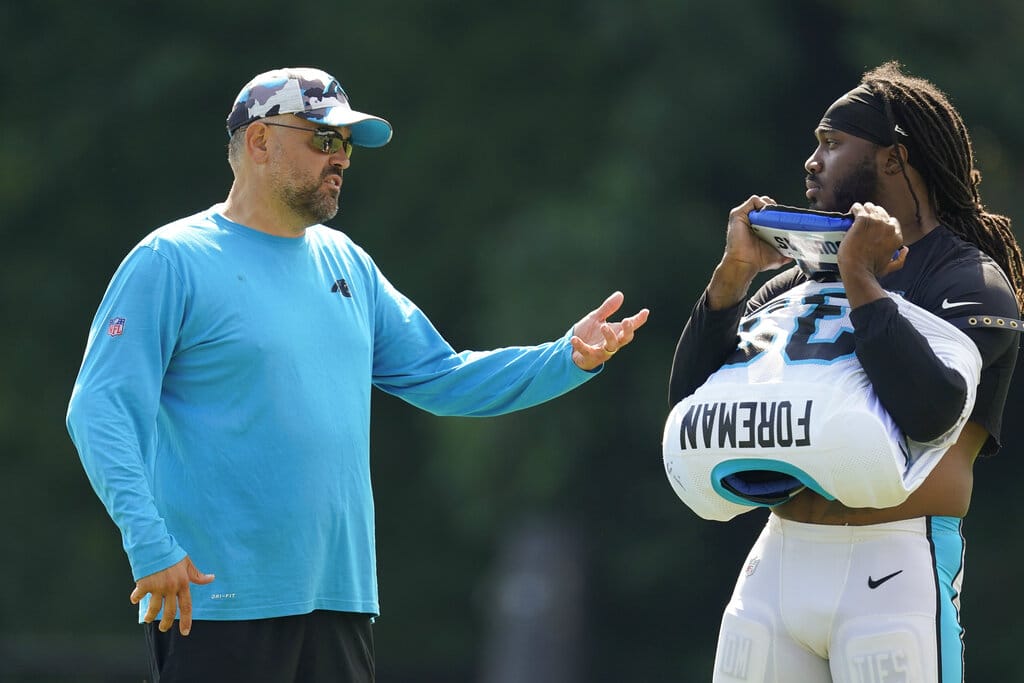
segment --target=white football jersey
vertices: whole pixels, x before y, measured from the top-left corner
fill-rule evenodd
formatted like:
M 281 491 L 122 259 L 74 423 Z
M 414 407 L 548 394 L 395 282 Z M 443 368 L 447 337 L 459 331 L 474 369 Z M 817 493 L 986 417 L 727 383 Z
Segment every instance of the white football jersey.
M 967 398 L 957 421 L 944 435 L 928 443 L 913 441 L 901 433 L 877 397 L 855 353 L 850 307 L 841 283 L 808 281 L 791 288 L 740 321 L 738 347 L 724 364 L 700 388 L 674 406 L 665 425 L 662 444 L 665 469 L 673 489 L 686 504 L 704 519 L 727 520 L 756 507 L 782 502 L 805 486 L 851 507 L 887 508 L 903 502 L 923 481 L 959 435 L 973 408 L 981 370 L 981 357 L 974 343 L 962 331 L 896 294 L 889 293 L 903 315 L 920 331 L 941 361 L 966 379 Z M 780 480 L 793 483 L 781 499 L 776 495 Z M 758 487 L 764 485 L 765 496 L 758 495 Z

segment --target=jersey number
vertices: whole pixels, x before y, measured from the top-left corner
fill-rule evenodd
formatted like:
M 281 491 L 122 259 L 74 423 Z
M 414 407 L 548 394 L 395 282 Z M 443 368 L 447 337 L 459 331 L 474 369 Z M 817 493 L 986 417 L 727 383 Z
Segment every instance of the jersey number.
M 811 294 L 802 299 L 801 304 L 808 307 L 807 311 L 795 319 L 794 329 L 787 334 L 775 326 L 767 326 L 762 330 L 757 329 L 767 316 L 779 307 L 767 307 L 744 319 L 738 331 L 743 340 L 726 361 L 725 365 L 747 364 L 774 348 L 778 348 L 779 338 L 785 335 L 783 342 L 784 359 L 788 363 L 828 363 L 854 353 L 854 338 L 852 328 L 847 324 L 836 327 L 831 335 L 820 330 L 821 324 L 845 318 L 848 308 L 828 301 L 837 297 L 837 292 Z

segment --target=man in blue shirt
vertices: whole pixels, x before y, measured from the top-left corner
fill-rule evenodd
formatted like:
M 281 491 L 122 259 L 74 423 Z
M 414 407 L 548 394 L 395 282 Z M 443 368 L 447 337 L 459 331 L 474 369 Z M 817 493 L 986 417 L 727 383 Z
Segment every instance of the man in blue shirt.
M 621 306 L 623 295 L 617 291 L 558 340 L 534 346 L 456 353 L 417 307 L 391 285 L 370 257 L 344 234 L 322 225 L 336 214 L 341 186 L 355 146 L 381 147 L 392 138 L 388 121 L 352 109 L 337 79 L 317 69 L 281 69 L 258 75 L 240 91 L 228 119 L 229 162 L 236 177 L 225 202 L 157 229 L 131 250 L 113 277 L 94 320 L 68 412 L 67 425 L 93 487 L 119 528 L 137 585 L 131 595 L 145 623 L 155 681 L 243 680 L 250 681 L 373 680 L 372 618 L 378 613 L 373 508 L 369 463 L 370 394 L 372 385 L 435 414 L 485 416 L 506 413 L 545 402 L 585 382 L 647 322 L 647 309 L 617 322 L 607 321 Z M 189 639 L 193 618 L 204 625 Z

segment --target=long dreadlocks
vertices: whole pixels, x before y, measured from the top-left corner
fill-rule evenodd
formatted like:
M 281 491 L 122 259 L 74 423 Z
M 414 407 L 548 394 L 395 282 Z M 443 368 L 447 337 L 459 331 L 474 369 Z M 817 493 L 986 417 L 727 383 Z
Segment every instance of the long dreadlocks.
M 995 260 L 1009 277 L 1019 305 L 1024 309 L 1024 258 L 1008 217 L 986 212 L 978 190 L 982 175 L 974 165 L 974 152 L 968 131 L 960 115 L 942 91 L 929 81 L 906 74 L 899 62 L 891 61 L 866 72 L 861 82 L 880 95 L 884 102 L 894 144 L 902 144 L 908 149 L 908 162 L 920 172 L 928 189 L 929 199 L 943 225 L 963 239 L 972 243 Z M 920 201 L 910 189 L 920 216 Z M 897 127 L 907 136 L 898 136 Z

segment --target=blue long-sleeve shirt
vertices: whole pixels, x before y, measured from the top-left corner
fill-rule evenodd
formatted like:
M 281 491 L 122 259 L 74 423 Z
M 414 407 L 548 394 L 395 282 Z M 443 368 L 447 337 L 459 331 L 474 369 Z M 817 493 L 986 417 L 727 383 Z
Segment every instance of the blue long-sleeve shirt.
M 373 508 L 369 461 L 370 394 L 372 385 L 438 415 L 489 416 L 517 410 L 554 398 L 594 376 L 571 363 L 570 332 L 557 341 L 534 346 L 456 353 L 419 309 L 391 285 L 363 250 L 341 233 L 323 226 L 310 227 L 299 239 L 272 236 L 226 220 L 218 206 L 155 230 L 128 254 L 113 277 L 91 327 L 83 362 L 68 409 L 67 426 L 91 483 L 119 529 L 136 580 L 172 565 L 188 554 L 202 571 L 217 574 L 213 584 L 191 586 L 195 619 L 252 619 L 299 614 L 321 609 L 378 614 Z

